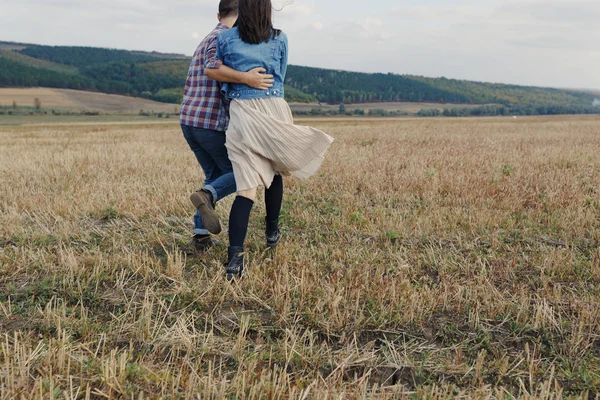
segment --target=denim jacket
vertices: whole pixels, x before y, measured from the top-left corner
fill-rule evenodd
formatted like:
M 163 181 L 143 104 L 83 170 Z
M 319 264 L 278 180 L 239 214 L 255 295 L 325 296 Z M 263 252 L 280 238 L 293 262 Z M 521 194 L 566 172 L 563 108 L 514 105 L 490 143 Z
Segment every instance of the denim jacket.
M 217 36 L 217 47 L 216 58 L 222 61 L 226 66 L 242 72 L 246 72 L 259 67 L 266 68 L 266 74 L 271 74 L 274 78 L 273 86 L 267 90 L 254 89 L 244 84 L 224 83 L 220 92 L 229 99 L 251 99 L 275 97 L 284 97 L 284 89 L 283 84 L 287 70 L 288 54 L 288 43 L 287 36 L 283 32 L 274 39 L 258 44 L 247 44 L 240 38 L 238 28 L 234 28 L 223 31 Z

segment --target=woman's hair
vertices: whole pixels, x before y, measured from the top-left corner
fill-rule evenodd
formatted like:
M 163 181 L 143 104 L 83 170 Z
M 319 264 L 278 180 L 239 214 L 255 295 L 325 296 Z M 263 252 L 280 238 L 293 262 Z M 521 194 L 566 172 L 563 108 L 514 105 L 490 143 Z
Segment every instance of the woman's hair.
M 272 21 L 272 7 L 271 0 L 239 0 L 239 15 L 235 26 L 238 27 L 240 38 L 245 42 L 251 44 L 257 44 L 268 41 L 278 36 L 282 31 L 273 28 Z
M 238 11 L 238 0 L 221 0 L 219 4 L 219 13 L 221 18 L 226 18 L 230 16 L 231 15 L 236 15 Z

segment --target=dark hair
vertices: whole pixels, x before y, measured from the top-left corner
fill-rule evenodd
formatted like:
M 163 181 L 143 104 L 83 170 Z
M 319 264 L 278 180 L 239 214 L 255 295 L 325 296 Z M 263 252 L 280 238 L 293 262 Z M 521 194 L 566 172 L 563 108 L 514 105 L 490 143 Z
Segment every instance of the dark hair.
M 230 16 L 231 15 L 237 15 L 238 9 L 238 0 L 221 0 L 219 4 L 219 13 L 221 18 L 226 18 Z
M 279 35 L 281 31 L 273 28 L 272 21 L 272 7 L 271 0 L 239 0 L 239 15 L 236 24 L 238 28 L 240 37 L 244 42 L 251 44 L 258 44 L 263 42 L 267 42 L 271 39 L 273 39 Z

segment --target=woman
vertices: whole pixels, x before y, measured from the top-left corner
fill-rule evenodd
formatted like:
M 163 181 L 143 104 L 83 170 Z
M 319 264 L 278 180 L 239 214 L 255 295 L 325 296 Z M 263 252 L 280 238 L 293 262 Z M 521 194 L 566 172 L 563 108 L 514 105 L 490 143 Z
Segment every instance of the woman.
M 286 35 L 272 26 L 272 6 L 270 0 L 239 0 L 239 18 L 234 28 L 220 33 L 217 40 L 217 58 L 229 67 L 242 72 L 261 67 L 274 77 L 273 87 L 267 90 L 257 90 L 243 84 L 224 84 L 221 91 L 231 100 L 230 111 L 230 123 L 227 132 L 226 146 L 232 164 L 237 187 L 237 196 L 232 206 L 229 222 L 229 233 L 230 245 L 228 251 L 227 280 L 241 277 L 244 269 L 243 253 L 249 218 L 259 186 L 265 186 L 266 224 L 267 246 L 272 249 L 276 247 L 281 237 L 278 224 L 283 194 L 282 174 L 290 174 L 302 178 L 308 178 L 318 170 L 333 139 L 321 131 L 313 128 L 294 125 L 290 109 L 284 98 L 283 84 L 287 70 L 288 44 Z

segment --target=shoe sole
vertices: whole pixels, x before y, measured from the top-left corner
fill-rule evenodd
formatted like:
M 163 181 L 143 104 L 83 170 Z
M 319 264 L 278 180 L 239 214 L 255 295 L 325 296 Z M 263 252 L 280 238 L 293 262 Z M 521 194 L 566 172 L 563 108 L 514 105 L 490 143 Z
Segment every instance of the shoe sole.
M 271 250 L 275 250 L 278 246 L 281 241 L 282 237 L 281 233 L 276 243 L 269 243 L 267 240 L 267 249 Z
M 196 193 L 193 193 L 190 197 L 191 202 L 192 202 L 199 212 L 203 223 L 205 227 L 210 233 L 215 234 L 220 234 L 222 230 L 220 222 L 218 215 L 214 209 L 209 208 L 202 197 Z
M 238 280 L 242 278 L 242 275 L 237 274 L 233 274 L 227 273 L 226 276 L 226 278 L 228 282 L 232 282 Z
M 228 282 L 236 281 L 242 279 L 245 273 L 245 268 L 238 274 L 239 273 L 234 273 L 226 272 L 226 278 Z

